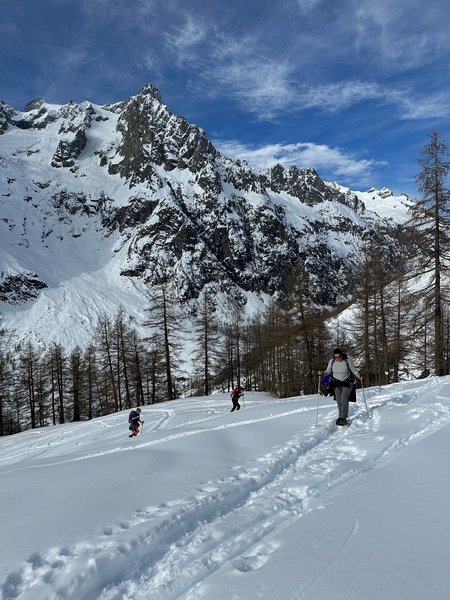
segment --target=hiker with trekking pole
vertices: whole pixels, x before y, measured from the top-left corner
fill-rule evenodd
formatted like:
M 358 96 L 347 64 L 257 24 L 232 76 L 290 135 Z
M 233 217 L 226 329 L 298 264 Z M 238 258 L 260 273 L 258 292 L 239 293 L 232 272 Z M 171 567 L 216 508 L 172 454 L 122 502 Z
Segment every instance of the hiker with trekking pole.
M 325 371 L 318 370 L 319 377 L 323 375 L 327 376 L 330 375 L 329 386 L 333 392 L 338 408 L 339 414 L 335 425 L 342 426 L 346 426 L 350 424 L 348 418 L 349 402 L 356 402 L 355 377 L 362 382 L 362 378 L 355 366 L 353 360 L 339 348 L 333 350 L 333 356 L 329 361 Z
M 141 408 L 137 407 L 139 408 L 134 409 L 130 412 L 128 420 L 129 424 L 129 429 L 132 433 L 128 436 L 131 437 L 136 436 L 140 434 L 139 425 L 141 425 L 141 434 L 144 422 L 141 418 Z

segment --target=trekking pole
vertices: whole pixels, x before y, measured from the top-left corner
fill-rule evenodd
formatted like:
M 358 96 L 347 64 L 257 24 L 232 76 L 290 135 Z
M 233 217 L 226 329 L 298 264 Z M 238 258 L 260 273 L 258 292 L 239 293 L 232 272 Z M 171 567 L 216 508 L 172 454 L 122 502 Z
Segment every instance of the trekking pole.
M 144 422 L 142 420 L 141 425 L 140 433 L 142 436 L 144 426 Z
M 360 380 L 362 388 L 362 393 L 365 406 L 366 411 L 366 415 L 368 419 L 369 417 L 369 413 L 367 404 L 366 400 L 364 387 L 362 378 Z
M 318 425 L 318 415 L 319 407 L 320 389 L 321 375 L 319 375 L 318 382 L 318 387 L 317 400 L 316 415 L 316 419 L 315 424 L 317 428 Z

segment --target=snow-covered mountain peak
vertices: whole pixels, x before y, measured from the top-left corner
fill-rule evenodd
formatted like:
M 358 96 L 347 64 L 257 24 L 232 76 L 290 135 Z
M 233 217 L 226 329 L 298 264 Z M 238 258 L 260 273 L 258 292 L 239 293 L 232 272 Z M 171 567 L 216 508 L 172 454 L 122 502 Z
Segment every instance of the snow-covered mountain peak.
M 232 298 L 249 307 L 262 306 L 268 299 L 282 294 L 293 265 L 301 260 L 309 274 L 317 302 L 330 305 L 349 298 L 346 276 L 335 279 L 328 276 L 331 268 L 350 275 L 357 266 L 366 234 L 381 224 L 385 238 L 386 255 L 394 260 L 401 250 L 397 237 L 397 224 L 407 221 L 408 198 L 389 195 L 386 190 L 359 192 L 324 182 L 314 169 L 284 168 L 280 164 L 266 171 L 253 171 L 247 164 L 220 154 L 202 129 L 169 111 L 156 87 L 147 84 L 132 98 L 102 107 L 87 101 L 56 106 L 37 98 L 22 112 L 0 103 L 0 251 L 0 309 L 7 326 L 17 326 L 24 335 L 31 330 L 37 339 L 49 340 L 49 333 L 70 346 L 73 342 L 66 326 L 76 314 L 93 323 L 101 311 L 114 312 L 123 305 L 139 320 L 147 301 L 146 289 L 164 271 L 181 303 L 190 309 L 205 286 L 213 290 L 219 303 L 226 304 Z
M 406 223 L 409 219 L 409 211 L 414 204 L 413 200 L 406 194 L 395 195 L 390 188 L 386 187 L 379 189 L 372 187 L 365 191 L 355 191 L 351 190 L 347 187 L 340 185 L 336 182 L 326 184 L 334 189 L 339 190 L 348 196 L 356 196 L 360 202 L 362 202 L 365 209 L 370 211 L 389 222 L 394 222 L 398 224 Z
M 391 189 L 387 187 L 383 187 L 382 189 L 378 190 L 377 189 L 372 187 L 368 190 L 368 194 L 369 193 L 377 194 L 383 198 L 386 198 L 394 195 Z
M 38 97 L 28 102 L 24 108 L 23 112 L 27 112 L 38 109 L 45 103 L 45 99 L 42 97 Z

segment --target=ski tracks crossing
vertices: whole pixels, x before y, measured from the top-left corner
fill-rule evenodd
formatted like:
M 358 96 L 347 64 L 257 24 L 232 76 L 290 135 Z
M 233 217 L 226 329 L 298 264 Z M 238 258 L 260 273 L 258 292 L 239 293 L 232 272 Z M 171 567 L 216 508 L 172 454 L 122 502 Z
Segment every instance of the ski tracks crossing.
M 151 600 L 195 599 L 198 587 L 223 568 L 245 572 L 261 568 L 278 546 L 277 533 L 311 511 L 320 509 L 327 500 L 327 492 L 392 458 L 411 442 L 450 422 L 450 411 L 446 404 L 425 405 L 415 389 L 393 399 L 391 394 L 384 397 L 382 387 L 365 392 L 371 409 L 369 419 L 361 407 L 353 416 L 351 428 L 335 428 L 333 411 L 322 412 L 323 424 L 316 428 L 314 424 L 249 463 L 235 466 L 233 475 L 205 483 L 190 497 L 136 511 L 129 520 L 104 530 L 103 536 L 95 543 L 82 543 L 73 548 L 53 548 L 45 554 L 32 555 L 26 565 L 9 576 L 2 587 L 2 600 L 79 600 L 90 598 L 101 600 L 147 600 L 151 589 Z M 409 428 L 400 439 L 389 428 L 389 414 L 401 410 L 409 420 Z M 178 436 L 200 434 L 205 429 L 176 432 L 162 438 L 141 444 L 162 444 Z M 244 419 L 227 426 L 257 425 L 258 419 Z M 288 419 L 299 409 L 282 413 Z M 219 430 L 222 426 L 208 427 L 208 431 Z M 307 410 L 314 411 L 313 404 Z

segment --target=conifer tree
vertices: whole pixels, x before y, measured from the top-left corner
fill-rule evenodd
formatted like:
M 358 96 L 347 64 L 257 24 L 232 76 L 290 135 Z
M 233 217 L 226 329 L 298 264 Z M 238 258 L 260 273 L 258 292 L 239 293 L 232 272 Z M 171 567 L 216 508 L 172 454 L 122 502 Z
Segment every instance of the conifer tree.
M 417 241 L 422 260 L 417 267 L 417 273 L 427 277 L 425 295 L 427 299 L 432 298 L 434 314 L 434 367 L 437 375 L 444 375 L 447 371 L 445 365 L 444 330 L 444 305 L 449 302 L 448 292 L 442 285 L 442 275 L 449 272 L 450 248 L 450 195 L 446 183 L 450 168 L 448 145 L 444 140 L 439 132 L 434 131 L 429 135 L 430 141 L 422 150 L 418 162 L 421 169 L 416 178 L 423 198 L 416 203 L 412 210 L 412 224 L 416 227 L 418 234 Z
M 119 405 L 121 410 L 124 406 L 130 409 L 132 404 L 131 397 L 131 385 L 129 372 L 133 358 L 133 353 L 132 330 L 127 321 L 123 308 L 120 308 L 117 314 L 114 322 L 115 342 L 116 364 L 118 388 Z M 123 398 L 122 387 L 124 390 L 125 398 Z
M 96 393 L 95 393 L 97 378 L 96 355 L 96 350 L 94 344 L 90 343 L 86 348 L 82 357 L 82 370 L 84 374 L 83 389 L 83 394 L 87 412 L 87 417 L 90 421 L 95 416 L 93 415 L 99 413 L 95 406 Z
M 81 359 L 81 349 L 77 346 L 72 352 L 70 356 L 71 370 L 71 382 L 72 392 L 73 412 L 73 416 L 72 418 L 74 422 L 81 420 L 81 390 L 82 382 Z
M 215 315 L 215 304 L 212 296 L 205 287 L 199 299 L 199 308 L 194 322 L 196 347 L 195 358 L 195 364 L 201 368 L 202 393 L 206 396 L 211 393 L 211 382 L 213 375 L 213 365 L 215 364 L 218 351 L 217 347 L 219 338 L 218 324 Z
M 20 353 L 21 378 L 20 378 L 27 396 L 31 427 L 33 429 L 37 427 L 36 418 L 36 400 L 35 375 L 37 368 L 38 356 L 30 341 L 26 345 L 25 349 Z
M 149 295 L 150 305 L 146 310 L 148 317 L 144 325 L 150 329 L 149 339 L 153 350 L 158 354 L 158 348 L 161 348 L 161 354 L 162 362 L 165 374 L 166 390 L 165 399 L 172 400 L 178 396 L 175 375 L 179 362 L 179 354 L 181 347 L 181 343 L 180 339 L 185 332 L 182 323 L 176 301 L 169 287 L 167 279 L 161 278 L 160 282 L 153 287 Z
M 114 344 L 116 340 L 113 330 L 113 326 L 108 316 L 105 313 L 98 318 L 95 336 L 97 343 L 100 365 L 104 375 L 104 386 L 105 403 L 108 408 L 109 398 L 112 397 L 115 412 L 121 410 L 121 406 L 118 392 L 117 369 L 117 357 Z M 109 412 L 109 408 L 105 409 Z
M 12 383 L 13 379 L 12 374 L 12 364 L 8 353 L 8 349 L 11 345 L 11 339 L 12 337 L 10 333 L 0 328 L 0 436 L 13 432 L 12 427 L 12 421 L 11 417 L 12 413 L 11 400 Z
M 54 343 L 50 351 L 54 378 L 52 383 L 56 388 L 56 403 L 59 423 L 65 423 L 66 418 L 65 411 L 65 386 L 67 365 L 66 364 L 66 357 L 62 345 Z
M 299 389 L 309 393 L 314 392 L 316 385 L 316 377 L 319 349 L 323 343 L 326 336 L 324 325 L 324 317 L 315 305 L 309 277 L 303 262 L 299 261 L 294 266 L 288 280 L 284 307 L 290 314 L 292 321 L 292 332 L 295 350 L 295 379 L 292 383 L 292 393 Z

